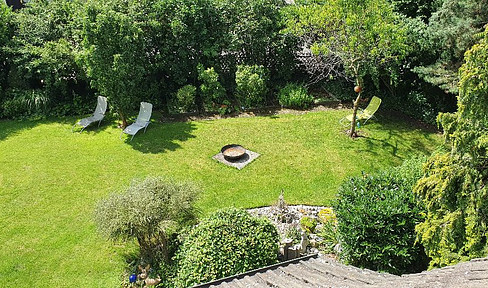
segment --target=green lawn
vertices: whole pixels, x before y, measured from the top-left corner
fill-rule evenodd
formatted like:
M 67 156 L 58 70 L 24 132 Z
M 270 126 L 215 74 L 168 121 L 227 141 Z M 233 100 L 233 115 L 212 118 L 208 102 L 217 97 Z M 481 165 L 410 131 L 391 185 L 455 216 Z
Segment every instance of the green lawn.
M 119 140 L 120 131 L 113 122 L 90 128 L 81 134 L 71 132 L 72 118 L 37 121 L 0 121 L 0 244 L 0 287 L 120 287 L 120 274 L 124 267 L 124 245 L 111 243 L 101 238 L 96 232 L 92 217 L 95 203 L 101 198 L 128 185 L 134 177 L 142 178 L 148 175 L 161 175 L 197 182 L 204 191 L 197 204 L 203 213 L 227 206 L 252 207 L 272 204 L 277 200 L 280 190 L 284 189 L 286 202 L 328 205 L 334 199 L 337 188 L 345 177 L 400 164 L 405 159 L 417 153 L 429 154 L 441 141 L 440 136 L 414 127 L 397 119 L 382 117 L 361 129 L 365 137 L 350 141 L 342 131 L 337 121 L 350 111 L 333 110 L 300 115 L 286 115 L 177 123 L 152 123 L 145 134 L 136 135 L 132 142 Z M 224 144 L 238 143 L 262 155 L 242 170 L 224 166 L 211 158 Z

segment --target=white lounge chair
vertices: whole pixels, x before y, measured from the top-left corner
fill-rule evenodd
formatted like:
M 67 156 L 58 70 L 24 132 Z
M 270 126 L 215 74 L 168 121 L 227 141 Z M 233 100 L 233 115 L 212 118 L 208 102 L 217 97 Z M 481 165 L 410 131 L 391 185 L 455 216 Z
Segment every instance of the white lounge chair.
M 102 120 L 104 118 L 107 107 L 107 98 L 102 96 L 98 96 L 97 103 L 97 105 L 94 113 L 90 117 L 84 118 L 75 123 L 72 128 L 72 133 L 77 124 L 78 125 L 82 126 L 80 133 L 88 126 L 92 123 L 98 121 L 98 127 L 99 127 Z
M 149 125 L 152 112 L 152 107 L 154 106 L 150 103 L 146 102 L 141 102 L 140 105 L 140 110 L 137 118 L 135 122 L 132 124 L 126 127 L 121 133 L 119 137 L 121 139 L 123 133 L 127 134 L 132 135 L 131 141 L 137 132 L 143 128 L 144 128 L 144 134 L 148 125 Z

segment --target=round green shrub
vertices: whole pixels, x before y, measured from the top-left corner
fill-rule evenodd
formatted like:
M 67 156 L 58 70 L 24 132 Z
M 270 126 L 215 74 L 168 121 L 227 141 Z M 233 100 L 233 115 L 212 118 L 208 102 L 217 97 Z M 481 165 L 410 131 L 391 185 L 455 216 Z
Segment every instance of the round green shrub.
M 233 208 L 220 210 L 203 220 L 185 236 L 175 259 L 178 263 L 178 272 L 175 281 L 177 287 L 189 287 L 199 283 L 206 282 L 276 263 L 279 238 L 277 230 L 269 220 L 252 216 L 246 211 Z
M 350 264 L 360 267 L 397 274 L 409 272 L 417 272 L 427 267 L 427 260 L 422 246 L 416 243 L 416 237 L 415 226 L 423 221 L 425 211 L 412 191 L 412 187 L 422 175 L 422 159 L 415 158 L 405 162 L 402 166 L 370 175 L 364 175 L 351 178 L 340 186 L 337 200 L 334 209 L 337 213 L 339 238 L 342 250 L 340 258 Z
M 267 86 L 267 73 L 266 69 L 262 66 L 258 65 L 238 65 L 236 73 L 236 95 L 238 100 L 242 107 L 251 108 L 262 106 L 265 100 L 266 94 L 268 90 L 266 84 Z
M 176 95 L 178 108 L 182 111 L 187 112 L 191 111 L 195 106 L 196 88 L 195 86 L 191 85 L 185 85 L 178 90 Z
M 203 65 L 199 64 L 197 68 L 198 72 L 198 79 L 201 83 L 199 91 L 201 96 L 204 107 L 206 111 L 212 111 L 219 107 L 224 103 L 226 95 L 225 88 L 221 84 L 219 80 L 219 75 L 213 67 L 205 69 Z
M 298 108 L 308 108 L 313 102 L 313 97 L 308 93 L 307 88 L 303 85 L 294 83 L 290 83 L 280 90 L 278 94 L 278 98 L 280 105 L 287 107 Z

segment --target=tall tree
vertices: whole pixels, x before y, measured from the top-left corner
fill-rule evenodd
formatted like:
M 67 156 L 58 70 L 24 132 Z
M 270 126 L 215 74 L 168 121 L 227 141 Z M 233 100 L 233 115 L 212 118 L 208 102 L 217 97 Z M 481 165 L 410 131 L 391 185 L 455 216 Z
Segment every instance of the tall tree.
M 313 0 L 311 1 L 297 1 L 297 5 L 292 5 L 287 13 L 287 30 L 301 37 L 303 42 L 303 48 L 322 61 L 321 71 L 316 71 L 325 77 L 334 76 L 352 77 L 358 87 L 354 89 L 358 94 L 354 102 L 353 113 L 353 119 L 349 133 L 350 137 L 355 137 L 356 117 L 363 84 L 363 78 L 368 75 L 377 80 L 382 69 L 387 69 L 388 73 L 393 73 L 391 66 L 404 56 L 408 48 L 406 41 L 406 30 L 402 25 L 400 17 L 394 12 L 391 4 L 385 0 Z
M 458 94 L 458 70 L 462 64 L 464 54 L 475 42 L 473 35 L 483 31 L 483 26 L 487 24 L 488 14 L 488 0 L 443 0 L 440 6 L 432 15 L 428 20 L 428 24 L 422 30 L 423 37 L 420 37 L 416 40 L 422 43 L 418 46 L 425 48 L 419 53 L 435 56 L 433 57 L 423 57 L 421 65 L 413 69 L 422 79 L 442 89 L 447 93 Z
M 83 34 L 83 42 L 85 49 L 85 63 L 88 76 L 92 78 L 92 83 L 98 90 L 102 94 L 108 98 L 110 103 L 117 111 L 122 122 L 122 129 L 127 126 L 128 113 L 134 109 L 139 98 L 147 64 L 147 60 L 144 47 L 142 24 L 138 19 L 132 5 L 131 1 L 108 1 L 102 4 L 91 1 L 86 9 L 86 15 Z
M 414 191 L 420 196 L 427 209 L 426 221 L 417 226 L 419 237 L 426 250 L 428 256 L 432 258 L 431 266 L 443 266 L 478 257 L 485 257 L 488 253 L 488 241 L 486 236 L 488 232 L 488 92 L 488 27 L 482 35 L 482 40 L 465 53 L 465 62 L 460 70 L 458 105 L 458 111 L 453 114 L 446 113 L 439 116 L 444 130 L 444 135 L 452 147 L 450 152 L 433 156 L 425 165 L 425 175 L 417 184 Z
M 44 98 L 50 109 L 62 114 L 67 114 L 75 112 L 80 113 L 79 108 L 84 108 L 79 103 L 86 99 L 88 83 L 82 68 L 76 60 L 79 54 L 79 32 L 81 23 L 80 16 L 84 1 L 74 1 L 54 0 L 50 1 L 34 0 L 27 3 L 26 7 L 13 13 L 13 22 L 15 26 L 15 36 L 9 44 L 8 56 L 10 64 L 9 75 L 9 92 L 22 91 L 21 93 L 9 93 L 11 98 L 23 99 L 22 94 L 28 94 L 27 91 L 38 91 L 30 94 L 44 95 Z

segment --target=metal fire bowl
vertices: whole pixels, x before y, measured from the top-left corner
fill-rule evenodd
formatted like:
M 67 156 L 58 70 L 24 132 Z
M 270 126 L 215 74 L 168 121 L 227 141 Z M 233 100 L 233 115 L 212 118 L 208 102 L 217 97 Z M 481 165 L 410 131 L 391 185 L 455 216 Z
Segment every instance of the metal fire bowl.
M 235 161 L 241 159 L 246 153 L 246 149 L 241 146 L 242 145 L 234 144 L 230 144 L 223 147 L 222 147 L 221 151 L 224 157 L 227 161 Z

